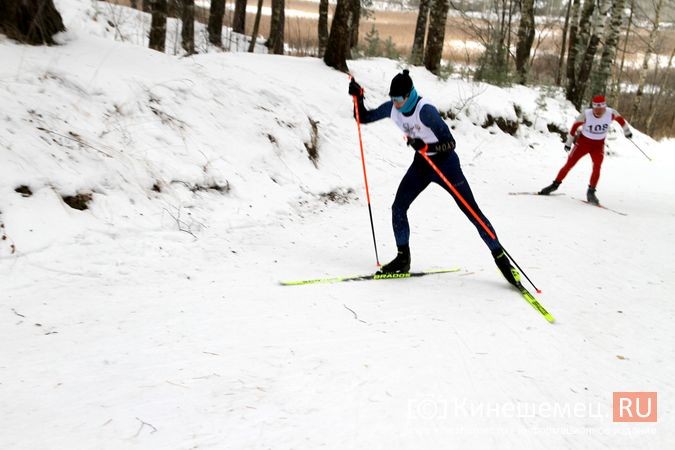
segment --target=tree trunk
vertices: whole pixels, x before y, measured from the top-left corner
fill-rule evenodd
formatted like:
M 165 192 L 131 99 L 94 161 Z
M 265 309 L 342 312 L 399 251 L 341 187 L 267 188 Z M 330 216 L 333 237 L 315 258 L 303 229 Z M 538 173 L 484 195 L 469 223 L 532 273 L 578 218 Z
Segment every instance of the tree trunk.
M 54 44 L 53 35 L 65 30 L 61 15 L 56 8 L 52 0 L 0 0 L 0 31 L 4 32 L 9 38 L 32 45 Z
M 163 53 L 165 49 L 167 14 L 167 0 L 153 0 L 152 5 L 152 16 L 149 40 L 149 48 Z
M 566 13 L 565 20 L 562 32 L 562 38 L 561 45 L 560 54 L 558 62 L 558 67 L 555 82 L 556 86 L 561 86 L 562 82 L 562 75 L 564 62 L 565 48 L 566 50 L 567 35 L 569 27 L 570 15 L 572 0 L 568 0 Z
M 249 47 L 248 52 L 253 53 L 255 48 L 257 38 L 259 30 L 259 26 L 261 18 L 261 13 L 263 4 L 263 0 L 258 0 L 257 9 L 253 29 L 251 35 L 251 41 Z
M 257 5 L 256 16 L 255 16 L 253 28 L 251 34 L 251 38 L 248 50 L 248 52 L 253 53 L 254 51 L 259 31 L 259 27 L 262 13 L 263 0 L 258 0 Z
M 592 81 L 592 91 L 594 95 L 607 94 L 607 85 L 610 79 L 611 69 L 614 62 L 620 29 L 622 22 L 622 16 L 625 3 L 625 0 L 614 0 L 612 7 L 611 16 L 609 26 L 605 36 L 605 41 L 598 69 L 594 74 Z
M 598 37 L 594 35 L 591 37 L 591 20 L 595 7 L 595 0 L 585 0 L 583 10 L 579 21 L 578 32 L 576 36 L 574 48 L 576 57 L 571 65 L 572 77 L 567 87 L 566 98 L 572 102 L 578 108 L 580 108 L 583 97 L 586 87 L 586 81 L 582 79 L 589 76 L 593 59 L 598 42 L 593 42 L 592 37 Z M 570 71 L 570 61 L 568 61 L 568 75 Z
M 673 61 L 675 57 L 675 47 L 673 47 L 668 62 L 667 66 L 664 71 L 664 77 L 662 81 L 658 83 L 659 87 L 658 91 L 653 97 L 653 101 L 654 105 L 649 109 L 649 113 L 646 122 L 646 129 L 649 134 L 653 135 L 655 131 L 653 125 L 657 110 L 660 104 L 667 103 L 667 99 L 672 96 L 672 90 L 670 86 L 670 78 L 673 66 Z M 675 112 L 675 108 L 666 108 L 666 109 L 671 109 Z
M 194 0 L 182 0 L 183 4 L 182 17 L 182 29 L 181 33 L 182 43 L 182 47 L 188 55 L 195 54 L 194 33 L 194 19 L 195 15 L 194 8 Z
M 319 47 L 319 57 L 323 57 L 328 39 L 329 34 L 328 25 L 328 13 L 329 5 L 328 0 L 320 0 L 319 5 L 318 33 Z
M 619 87 L 621 82 L 627 49 L 628 41 L 630 33 L 631 26 L 633 21 L 633 17 L 635 6 L 635 0 L 631 0 L 630 8 L 630 12 L 627 25 L 622 53 L 622 57 L 619 69 L 613 84 L 613 87 L 611 95 L 612 104 L 615 104 L 615 101 L 618 96 Z
M 518 32 L 518 41 L 516 51 L 516 70 L 518 74 L 518 82 L 524 85 L 527 80 L 527 76 L 529 57 L 535 35 L 534 18 L 534 0 L 522 0 L 521 17 Z
M 663 0 L 657 0 L 655 7 L 655 16 L 649 36 L 646 50 L 644 56 L 642 66 L 639 73 L 639 77 L 638 86 L 631 110 L 631 118 L 634 122 L 637 116 L 644 91 L 644 87 L 649 66 L 649 61 L 654 50 L 655 43 L 659 28 L 660 13 L 663 2 Z
M 285 13 L 285 0 L 272 0 L 271 23 L 269 36 L 265 44 L 269 51 L 274 54 L 284 54 L 284 35 Z
M 247 0 L 235 0 L 235 7 L 233 16 L 232 29 L 233 31 L 241 34 L 245 34 L 245 22 L 246 14 Z
M 447 18 L 449 6 L 449 0 L 434 0 L 431 9 L 430 14 L 431 18 L 429 26 L 429 30 L 424 58 L 424 65 L 429 71 L 437 75 L 440 73 L 440 66 L 443 48 Z
M 359 31 L 359 27 L 361 12 L 361 5 L 360 0 L 352 0 L 351 18 L 350 29 L 350 49 L 353 49 L 358 43 Z
M 576 44 L 578 31 L 580 7 L 580 0 L 573 0 L 572 8 L 571 23 L 570 25 L 567 58 L 566 71 L 566 77 L 568 81 L 568 90 L 574 85 L 575 81 L 576 68 L 577 46 Z
M 419 8 L 416 25 L 411 55 L 411 64 L 418 66 L 423 64 L 424 51 L 430 5 L 432 0 L 420 0 Z
M 223 21 L 225 10 L 225 0 L 211 0 L 208 24 L 208 35 L 210 43 L 218 47 L 223 47 L 222 38 L 222 33 Z
M 349 72 L 346 61 L 350 56 L 350 38 L 349 19 L 351 11 L 352 0 L 338 0 L 334 15 L 328 40 L 324 56 L 324 61 L 327 65 L 343 72 Z

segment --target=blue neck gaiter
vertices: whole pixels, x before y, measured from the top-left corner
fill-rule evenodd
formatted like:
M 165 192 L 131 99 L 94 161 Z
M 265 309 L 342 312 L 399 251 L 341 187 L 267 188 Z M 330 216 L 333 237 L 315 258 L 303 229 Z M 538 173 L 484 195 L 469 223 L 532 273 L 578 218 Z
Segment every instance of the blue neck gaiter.
M 404 104 L 399 110 L 401 113 L 406 114 L 411 112 L 415 106 L 418 100 L 418 95 L 414 87 L 413 87 L 409 95 L 407 100 Z

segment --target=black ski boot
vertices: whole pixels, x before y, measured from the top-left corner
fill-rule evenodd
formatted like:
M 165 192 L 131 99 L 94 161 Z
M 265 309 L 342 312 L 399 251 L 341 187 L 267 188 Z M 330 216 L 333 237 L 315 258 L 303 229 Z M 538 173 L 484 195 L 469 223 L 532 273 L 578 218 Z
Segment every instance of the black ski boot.
M 517 287 L 520 283 L 520 275 L 518 271 L 511 265 L 509 260 L 507 256 L 504 251 L 500 249 L 500 250 L 493 252 L 493 256 L 496 264 L 503 275 L 508 282 Z
M 537 193 L 540 195 L 549 195 L 553 192 L 557 190 L 561 184 L 561 182 L 555 181 L 553 181 L 550 185 L 544 188 Z
M 411 259 L 409 246 L 398 246 L 398 252 L 396 257 L 390 262 L 381 267 L 382 268 L 377 272 L 381 274 L 400 273 L 405 273 L 409 272 Z
M 587 199 L 588 203 L 590 203 L 594 205 L 599 205 L 599 201 L 596 195 L 595 196 L 596 189 L 589 186 L 587 193 Z

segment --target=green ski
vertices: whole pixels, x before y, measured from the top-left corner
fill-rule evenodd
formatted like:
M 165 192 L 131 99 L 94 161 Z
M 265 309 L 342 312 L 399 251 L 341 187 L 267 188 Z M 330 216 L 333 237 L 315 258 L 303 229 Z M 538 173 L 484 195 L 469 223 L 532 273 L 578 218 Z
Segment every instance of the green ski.
M 364 275 L 348 276 L 324 278 L 313 279 L 292 281 L 280 281 L 280 284 L 286 286 L 292 286 L 324 283 L 322 284 L 352 281 L 381 280 L 401 279 L 453 272 L 458 272 L 461 268 L 452 268 L 450 269 L 444 269 L 424 271 L 414 272 L 381 274 L 379 273 Z
M 518 281 L 518 285 L 515 286 L 519 291 L 525 300 L 536 310 L 550 323 L 554 323 L 555 319 L 523 285 Z

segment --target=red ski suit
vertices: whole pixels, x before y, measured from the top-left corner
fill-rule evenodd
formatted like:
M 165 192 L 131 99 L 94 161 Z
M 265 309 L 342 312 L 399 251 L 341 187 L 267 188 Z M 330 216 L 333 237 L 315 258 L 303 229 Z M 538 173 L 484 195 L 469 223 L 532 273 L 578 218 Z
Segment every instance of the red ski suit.
M 566 164 L 560 170 L 555 179 L 556 182 L 561 183 L 568 173 L 584 155 L 589 154 L 593 164 L 593 168 L 588 187 L 595 188 L 599 180 L 601 168 L 604 157 L 604 142 L 610 125 L 613 120 L 617 121 L 625 131 L 628 126 L 624 118 L 619 115 L 616 111 L 607 107 L 605 113 L 598 117 L 593 116 L 593 110 L 589 108 L 584 111 L 577 119 L 572 126 L 568 138 L 568 143 L 571 143 L 577 135 L 576 143 L 569 154 Z

